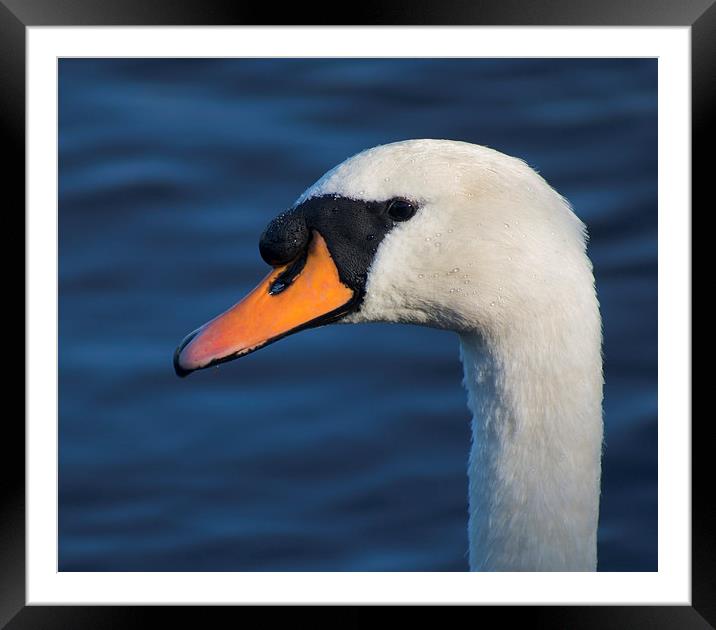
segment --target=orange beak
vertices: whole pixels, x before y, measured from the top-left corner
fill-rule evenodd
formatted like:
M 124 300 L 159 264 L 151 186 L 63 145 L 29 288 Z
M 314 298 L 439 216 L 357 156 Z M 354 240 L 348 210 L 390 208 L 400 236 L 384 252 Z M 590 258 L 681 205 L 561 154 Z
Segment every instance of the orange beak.
M 296 261 L 275 269 L 252 291 L 241 301 L 185 338 L 174 354 L 174 367 L 179 376 L 245 355 L 294 332 L 334 321 L 351 310 L 356 296 L 354 291 L 342 283 L 325 241 L 319 233 L 314 230 L 303 267 L 296 272 Z

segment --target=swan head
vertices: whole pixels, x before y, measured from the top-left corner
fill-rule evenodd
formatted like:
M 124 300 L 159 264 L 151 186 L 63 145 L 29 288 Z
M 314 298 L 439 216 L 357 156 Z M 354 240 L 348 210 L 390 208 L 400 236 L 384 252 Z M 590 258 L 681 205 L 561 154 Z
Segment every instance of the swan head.
M 274 269 L 244 300 L 186 337 L 175 352 L 174 365 L 179 375 L 237 358 L 302 329 L 334 322 L 400 322 L 496 336 L 511 328 L 528 326 L 546 310 L 562 307 L 573 296 L 560 294 L 581 283 L 592 286 L 591 268 L 585 254 L 585 228 L 562 197 L 523 161 L 479 145 L 445 140 L 410 140 L 371 148 L 353 156 L 328 172 L 298 198 L 291 208 L 269 223 L 260 240 L 260 254 Z

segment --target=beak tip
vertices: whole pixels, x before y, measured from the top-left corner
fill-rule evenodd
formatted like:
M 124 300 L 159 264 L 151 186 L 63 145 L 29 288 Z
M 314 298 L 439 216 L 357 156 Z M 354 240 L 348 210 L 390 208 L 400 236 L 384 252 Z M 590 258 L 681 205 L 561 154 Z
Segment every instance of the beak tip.
M 182 348 L 181 346 L 175 350 L 173 358 L 173 365 L 176 376 L 183 378 L 190 374 L 193 370 L 190 369 L 188 370 L 183 367 L 181 363 L 180 356 Z
M 175 351 L 173 357 L 173 365 L 175 373 L 178 377 L 183 378 L 187 376 L 195 370 L 194 368 L 186 368 L 182 363 L 181 356 L 183 351 L 198 334 L 199 330 L 196 330 L 185 337 Z
M 174 369 L 176 376 L 180 378 L 184 378 L 190 374 L 194 370 L 186 370 L 182 368 L 178 360 L 175 357 L 174 364 Z

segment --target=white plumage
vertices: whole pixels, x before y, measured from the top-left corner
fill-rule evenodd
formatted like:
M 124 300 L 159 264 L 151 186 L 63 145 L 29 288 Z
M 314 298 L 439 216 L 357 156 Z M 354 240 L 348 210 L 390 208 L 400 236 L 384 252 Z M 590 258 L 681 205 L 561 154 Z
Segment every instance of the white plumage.
M 586 231 L 565 200 L 522 161 L 481 146 L 444 140 L 413 140 L 376 147 L 360 153 L 331 170 L 301 196 L 297 203 L 322 194 L 337 194 L 357 199 L 378 200 L 401 196 L 420 203 L 416 217 L 398 225 L 382 240 L 369 271 L 364 301 L 359 311 L 344 318 L 345 322 L 383 321 L 418 324 L 456 331 L 459 336 L 469 407 L 473 414 L 473 438 L 468 468 L 470 566 L 479 571 L 590 571 L 596 569 L 596 540 L 600 487 L 602 435 L 602 388 L 601 323 L 591 264 L 586 254 Z

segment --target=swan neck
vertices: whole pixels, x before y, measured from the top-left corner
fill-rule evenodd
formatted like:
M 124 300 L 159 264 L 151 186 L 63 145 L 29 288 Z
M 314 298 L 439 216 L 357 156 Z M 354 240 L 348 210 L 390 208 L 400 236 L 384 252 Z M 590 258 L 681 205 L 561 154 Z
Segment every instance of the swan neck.
M 471 570 L 485 571 L 596 571 L 596 539 L 600 484 L 602 436 L 602 382 L 600 322 L 595 302 L 588 317 L 565 318 L 561 321 L 543 321 L 541 330 L 534 325 L 503 331 L 498 335 L 464 334 L 460 337 L 468 404 L 473 414 L 469 471 L 469 525 Z

